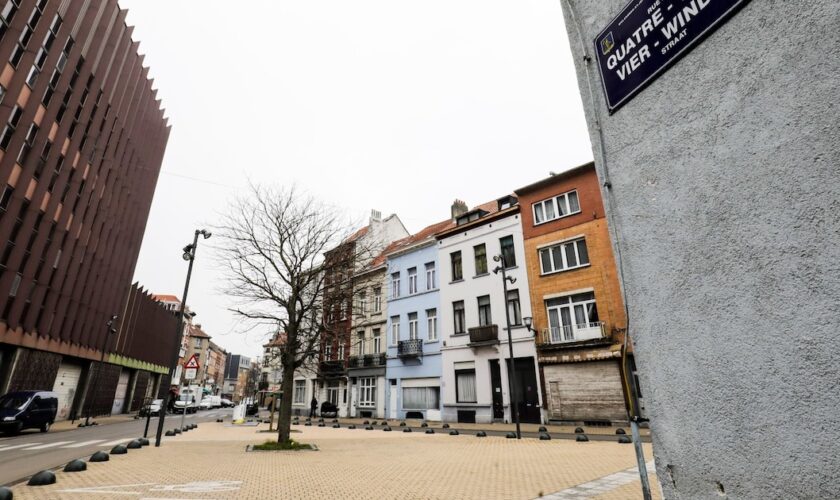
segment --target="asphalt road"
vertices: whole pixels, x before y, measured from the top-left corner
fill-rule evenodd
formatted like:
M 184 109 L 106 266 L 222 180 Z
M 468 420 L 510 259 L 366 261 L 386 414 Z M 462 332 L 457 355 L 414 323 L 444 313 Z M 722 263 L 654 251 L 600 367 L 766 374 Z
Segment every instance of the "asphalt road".
M 36 430 L 27 430 L 16 436 L 0 437 L 0 485 L 8 485 L 29 477 L 39 471 L 59 467 L 74 459 L 87 457 L 99 450 L 108 451 L 117 444 L 125 444 L 133 439 L 142 437 L 146 419 L 127 421 L 62 431 L 52 431 L 44 434 Z M 185 423 L 198 423 L 228 417 L 233 413 L 229 408 L 203 411 L 186 416 Z M 176 428 L 180 425 L 181 415 L 168 415 L 165 420 L 165 430 Z M 153 447 L 158 418 L 151 418 L 149 437 Z M 162 445 L 170 438 L 163 436 Z

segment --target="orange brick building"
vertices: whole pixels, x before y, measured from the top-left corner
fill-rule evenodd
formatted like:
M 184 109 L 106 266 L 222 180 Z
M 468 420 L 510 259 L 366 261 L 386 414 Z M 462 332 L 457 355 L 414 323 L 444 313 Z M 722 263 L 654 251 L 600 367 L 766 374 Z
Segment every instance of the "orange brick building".
M 563 173 L 552 176 L 517 190 L 521 207 L 523 233 L 533 318 L 546 414 L 550 420 L 584 422 L 627 421 L 621 370 L 621 354 L 626 328 L 626 319 L 608 227 L 594 164 L 589 163 Z

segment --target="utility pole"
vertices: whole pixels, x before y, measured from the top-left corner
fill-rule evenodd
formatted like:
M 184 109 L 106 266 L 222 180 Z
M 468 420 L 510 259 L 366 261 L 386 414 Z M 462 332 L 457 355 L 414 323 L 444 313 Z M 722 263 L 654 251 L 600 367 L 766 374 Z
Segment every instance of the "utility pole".
M 503 253 L 502 255 L 493 256 L 494 261 L 502 263 L 493 270 L 494 274 L 501 272 L 503 280 L 503 289 L 504 291 L 503 302 L 505 310 L 507 337 L 509 350 L 510 368 L 508 376 L 510 398 L 511 414 L 515 422 L 517 439 L 521 439 L 521 434 L 518 404 L 519 403 L 516 391 L 517 384 L 516 377 L 515 360 L 513 350 L 510 317 L 510 313 L 507 302 L 508 291 L 507 284 L 509 280 L 512 285 L 517 280 L 513 277 L 506 276 L 506 265 Z
M 183 334 L 184 314 L 192 271 L 197 248 L 199 234 L 205 239 L 210 238 L 211 233 L 203 229 L 195 231 L 193 244 L 184 247 L 182 258 L 189 262 L 184 291 L 178 314 L 178 324 L 176 334 L 177 339 L 178 339 L 174 353 L 174 358 L 170 370 L 170 386 L 174 377 L 177 367 Z M 159 448 L 163 432 L 164 422 L 170 396 L 169 391 L 167 391 L 162 403 L 156 436 L 155 446 Z M 183 411 L 186 412 L 186 403 Z

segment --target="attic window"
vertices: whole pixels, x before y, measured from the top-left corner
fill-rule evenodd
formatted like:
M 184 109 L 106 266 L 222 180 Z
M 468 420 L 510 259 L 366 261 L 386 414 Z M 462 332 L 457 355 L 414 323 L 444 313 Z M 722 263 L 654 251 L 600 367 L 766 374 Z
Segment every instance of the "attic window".
M 504 210 L 512 207 L 518 204 L 518 199 L 513 196 L 506 196 L 497 200 L 499 211 Z
M 488 214 L 486 211 L 479 209 L 467 213 L 460 216 L 456 220 L 456 225 L 459 226 L 477 220 L 481 217 Z

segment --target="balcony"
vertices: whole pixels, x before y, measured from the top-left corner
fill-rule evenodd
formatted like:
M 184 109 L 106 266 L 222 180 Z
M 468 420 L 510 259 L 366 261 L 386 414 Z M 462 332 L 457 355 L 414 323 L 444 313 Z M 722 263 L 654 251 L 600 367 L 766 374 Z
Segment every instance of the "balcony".
M 332 360 L 328 361 L 321 361 L 319 365 L 319 375 L 323 377 L 337 376 L 344 373 L 344 365 L 343 361 L 339 360 Z
M 422 339 L 413 339 L 409 340 L 401 340 L 398 344 L 398 356 L 402 358 L 406 358 L 421 357 L 423 354 L 423 343 Z
M 468 345 L 471 347 L 478 347 L 494 345 L 499 343 L 498 326 L 494 324 L 492 325 L 488 325 L 470 328 L 468 330 L 470 341 Z
M 348 364 L 349 368 L 353 369 L 375 367 L 384 367 L 386 364 L 386 357 L 385 353 L 379 353 L 377 354 L 368 354 L 361 356 L 351 356 L 348 360 Z
M 606 339 L 606 332 L 603 322 L 594 322 L 556 327 L 544 328 L 540 340 L 540 344 L 545 345 L 552 345 L 572 343 L 586 341 Z

